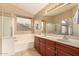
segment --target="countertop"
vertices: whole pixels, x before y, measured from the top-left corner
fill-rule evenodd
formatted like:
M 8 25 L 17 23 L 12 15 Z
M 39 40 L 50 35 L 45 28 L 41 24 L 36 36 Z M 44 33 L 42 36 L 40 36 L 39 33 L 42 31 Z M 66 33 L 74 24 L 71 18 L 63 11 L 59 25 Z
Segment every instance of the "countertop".
M 79 48 L 79 39 L 78 38 L 76 39 L 68 37 L 68 39 L 67 40 L 63 38 L 63 35 L 54 35 L 50 36 L 40 35 L 35 35 L 35 36 L 47 39 L 53 41 L 59 42 L 65 44 L 75 47 Z

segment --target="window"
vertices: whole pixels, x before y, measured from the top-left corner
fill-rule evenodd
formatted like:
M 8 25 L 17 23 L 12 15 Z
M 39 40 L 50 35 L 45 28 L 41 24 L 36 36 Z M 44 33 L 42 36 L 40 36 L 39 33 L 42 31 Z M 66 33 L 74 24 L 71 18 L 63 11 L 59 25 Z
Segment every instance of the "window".
M 19 17 L 17 17 L 17 22 L 16 20 L 17 24 L 17 31 L 31 31 L 31 27 L 32 29 L 31 24 L 31 19 Z

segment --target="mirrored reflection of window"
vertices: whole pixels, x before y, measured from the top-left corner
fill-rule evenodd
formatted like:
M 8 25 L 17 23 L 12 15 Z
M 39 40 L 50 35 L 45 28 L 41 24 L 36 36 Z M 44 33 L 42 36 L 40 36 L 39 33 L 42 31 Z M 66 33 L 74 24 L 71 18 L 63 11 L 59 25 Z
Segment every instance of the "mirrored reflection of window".
M 17 22 L 16 20 L 17 24 L 17 31 L 31 31 L 31 27 L 32 29 L 31 24 L 31 19 L 19 17 L 17 17 Z
M 61 29 L 61 33 L 64 34 L 69 34 L 67 32 L 68 24 L 67 20 L 62 20 L 61 24 L 62 23 Z
M 41 30 L 43 31 L 44 26 L 44 22 L 42 20 L 41 25 Z
M 64 19 L 66 20 L 62 20 L 61 24 L 62 22 L 62 25 L 61 30 L 62 34 L 67 35 L 72 35 L 72 20 L 70 20 Z
M 74 17 L 73 18 L 73 24 L 79 24 L 79 11 L 78 9 L 75 13 Z
M 41 26 L 40 30 L 41 28 L 41 33 L 44 34 L 46 33 L 46 22 L 47 21 L 43 20 L 41 22 Z

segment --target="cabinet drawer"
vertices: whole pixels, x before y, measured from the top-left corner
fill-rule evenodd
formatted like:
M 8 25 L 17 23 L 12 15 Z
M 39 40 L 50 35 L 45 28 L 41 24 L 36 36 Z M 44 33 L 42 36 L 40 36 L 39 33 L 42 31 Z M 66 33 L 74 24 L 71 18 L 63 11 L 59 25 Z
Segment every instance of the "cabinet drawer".
M 42 38 L 40 38 L 40 43 L 46 43 L 46 39 Z
M 55 56 L 55 48 L 53 47 L 47 46 L 46 44 L 46 56 Z
M 46 40 L 46 45 L 53 46 L 51 47 L 55 46 L 55 42 L 50 40 Z
M 40 43 L 40 46 L 46 46 L 46 44 L 42 43 Z
M 56 47 L 52 47 L 48 45 L 46 45 L 46 49 L 51 50 L 51 51 L 56 49 L 54 48 Z
M 51 52 L 49 49 L 46 53 L 46 56 L 55 56 L 55 52 Z
M 79 55 L 79 48 L 74 47 L 64 44 L 60 43 L 56 43 L 56 49 L 59 49 L 72 55 Z
M 57 52 L 57 54 L 55 55 L 60 56 L 73 56 L 71 54 L 64 52 L 63 51 L 58 49 Z

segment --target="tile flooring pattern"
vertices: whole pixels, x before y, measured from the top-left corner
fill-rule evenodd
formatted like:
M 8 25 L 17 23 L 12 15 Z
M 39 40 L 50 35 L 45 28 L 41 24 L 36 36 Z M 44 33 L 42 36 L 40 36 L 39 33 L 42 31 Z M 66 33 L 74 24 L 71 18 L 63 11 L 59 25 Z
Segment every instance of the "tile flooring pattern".
M 24 50 L 20 52 L 15 53 L 15 56 L 40 56 L 40 55 L 34 48 L 31 48 Z

